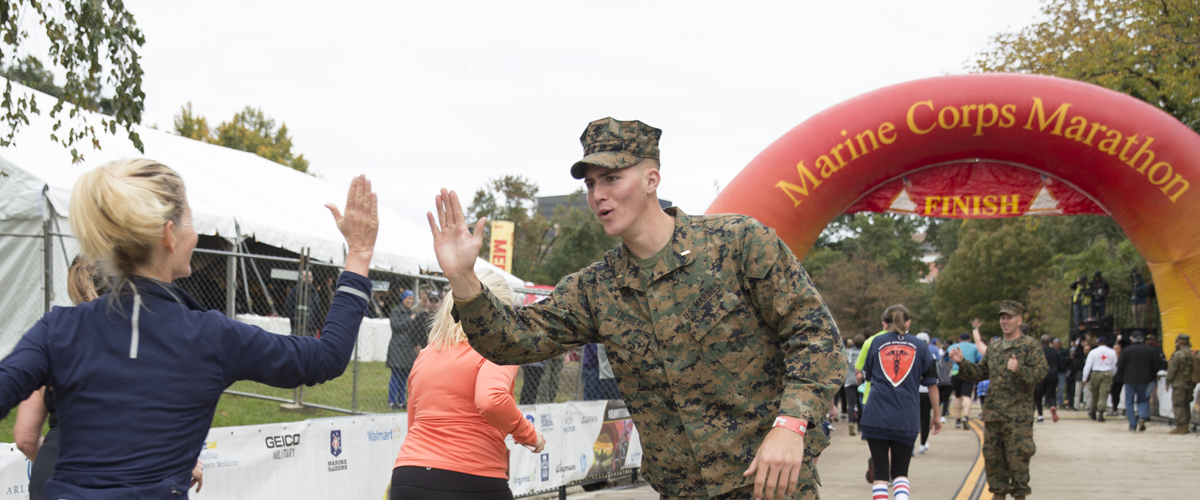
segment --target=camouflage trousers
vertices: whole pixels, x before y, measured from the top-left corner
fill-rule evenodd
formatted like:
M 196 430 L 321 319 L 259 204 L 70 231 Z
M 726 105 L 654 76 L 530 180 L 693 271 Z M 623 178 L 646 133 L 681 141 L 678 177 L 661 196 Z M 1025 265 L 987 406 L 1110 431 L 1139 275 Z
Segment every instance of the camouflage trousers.
M 1107 409 L 1113 378 L 1113 372 L 1102 372 L 1092 371 L 1089 375 L 1089 379 L 1088 386 L 1092 395 L 1090 410 L 1100 414 Z
M 1174 422 L 1178 425 L 1186 425 L 1191 423 L 1191 405 L 1194 396 L 1192 387 L 1172 387 L 1172 400 L 1174 412 Z
M 1029 486 L 1030 474 L 1029 470 L 1031 457 L 1037 452 L 1033 437 L 1033 422 L 1015 422 L 985 421 L 984 441 L 982 451 L 985 461 L 985 469 L 990 491 L 997 496 L 1011 495 L 1015 497 L 1030 496 L 1031 490 Z

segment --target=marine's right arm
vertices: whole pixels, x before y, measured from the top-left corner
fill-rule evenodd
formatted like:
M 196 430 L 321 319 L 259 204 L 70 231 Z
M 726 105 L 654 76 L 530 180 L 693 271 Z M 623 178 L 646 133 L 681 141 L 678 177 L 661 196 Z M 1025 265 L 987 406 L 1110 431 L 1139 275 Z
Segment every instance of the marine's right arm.
M 978 363 L 965 359 L 958 363 L 960 368 L 959 375 L 962 379 L 972 382 L 977 382 L 989 379 L 988 360 L 987 356 L 981 356 Z
M 454 316 L 461 324 L 471 346 L 488 360 L 500 365 L 521 365 L 552 358 L 584 344 L 602 341 L 597 334 L 598 326 L 588 311 L 588 301 L 581 282 L 584 271 L 565 277 L 547 299 L 518 309 L 504 304 L 484 285 L 477 295 L 467 300 L 455 299 Z

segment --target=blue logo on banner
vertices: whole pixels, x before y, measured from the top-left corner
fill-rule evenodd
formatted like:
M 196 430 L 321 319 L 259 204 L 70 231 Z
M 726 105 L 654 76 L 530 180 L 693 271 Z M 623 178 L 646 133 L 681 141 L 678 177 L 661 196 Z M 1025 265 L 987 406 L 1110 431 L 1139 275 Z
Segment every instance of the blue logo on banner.
M 549 481 L 550 475 L 549 455 L 545 453 L 540 455 L 541 463 L 541 481 Z
M 532 414 L 527 414 L 526 413 L 525 418 L 531 425 L 535 425 L 535 418 Z
M 585 474 L 587 473 L 587 463 L 588 459 L 586 454 L 582 454 L 580 458 L 580 471 Z
M 330 450 L 332 455 L 336 457 L 342 453 L 342 445 L 341 434 L 340 430 L 332 430 L 330 440 Z

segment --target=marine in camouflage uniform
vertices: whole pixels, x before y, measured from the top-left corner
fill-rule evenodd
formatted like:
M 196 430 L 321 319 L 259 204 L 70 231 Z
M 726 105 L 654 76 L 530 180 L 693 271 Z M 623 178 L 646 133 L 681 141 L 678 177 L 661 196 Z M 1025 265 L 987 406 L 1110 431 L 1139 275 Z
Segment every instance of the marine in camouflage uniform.
M 474 349 L 496 363 L 513 366 L 550 358 L 587 343 L 602 342 L 643 441 L 645 476 L 663 498 L 751 498 L 755 477 L 742 477 L 778 415 L 807 419 L 812 430 L 823 420 L 847 367 L 842 342 L 834 321 L 797 258 L 772 231 L 749 217 L 732 215 L 690 216 L 675 208 L 669 210 L 675 222 L 673 236 L 656 264 L 646 270 L 624 244 L 606 253 L 603 260 L 564 278 L 547 299 L 517 310 L 500 302 L 486 288 L 466 302 L 455 298 L 455 311 Z M 591 123 L 581 140 L 590 159 L 610 148 L 657 159 L 657 130 L 640 123 L 606 119 Z M 819 479 L 813 460 L 829 443 L 822 431 L 805 434 L 805 454 L 795 498 L 816 499 Z M 582 177 L 575 164 L 573 175 Z
M 991 342 L 979 364 L 960 360 L 960 377 L 969 381 L 990 380 L 987 397 L 983 406 L 984 440 L 982 451 L 985 461 L 985 468 L 990 492 L 1002 499 L 1006 494 L 1020 499 L 1031 494 L 1029 462 L 1037 450 L 1033 440 L 1034 406 L 1033 396 L 1035 385 L 1047 375 L 1048 366 L 1038 341 L 1026 335 L 1020 335 L 1005 347 L 1003 339 Z M 1020 316 L 1026 311 L 1023 305 L 1014 301 L 1003 301 L 999 313 Z M 1015 354 L 1019 367 L 1015 373 L 1007 368 L 1008 362 Z
M 1194 395 L 1195 385 L 1191 382 L 1193 367 L 1191 353 L 1190 335 L 1181 334 L 1176 337 L 1176 349 L 1169 360 L 1166 384 L 1171 388 L 1174 417 L 1176 428 L 1170 432 L 1174 434 L 1186 434 L 1191 420 L 1190 408 Z

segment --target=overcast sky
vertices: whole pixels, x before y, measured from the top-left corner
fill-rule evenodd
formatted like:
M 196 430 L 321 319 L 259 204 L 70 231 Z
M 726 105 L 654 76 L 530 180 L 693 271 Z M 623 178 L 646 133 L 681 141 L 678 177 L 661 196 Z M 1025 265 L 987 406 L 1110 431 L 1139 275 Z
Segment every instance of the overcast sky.
M 340 184 L 361 171 L 374 180 L 384 204 L 419 221 L 430 207 L 436 190 L 443 185 L 469 195 L 491 177 L 520 173 L 540 185 L 542 195 L 567 194 L 582 185 L 570 177 L 568 167 L 583 155 L 578 138 L 588 121 L 600 118 L 638 119 L 664 130 L 661 142 L 664 182 L 659 194 L 690 213 L 703 213 L 715 196 L 754 156 L 783 133 L 824 108 L 882 86 L 925 77 L 961 73 L 994 34 L 1027 25 L 1039 16 L 1037 0 L 976 1 L 702 2 L 695 1 L 509 2 L 481 1 L 391 2 L 226 1 L 182 2 L 126 0 L 147 40 L 142 50 L 146 99 L 145 124 L 167 129 L 186 101 L 214 125 L 250 104 L 289 126 L 296 148 L 323 177 Z

